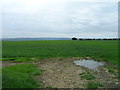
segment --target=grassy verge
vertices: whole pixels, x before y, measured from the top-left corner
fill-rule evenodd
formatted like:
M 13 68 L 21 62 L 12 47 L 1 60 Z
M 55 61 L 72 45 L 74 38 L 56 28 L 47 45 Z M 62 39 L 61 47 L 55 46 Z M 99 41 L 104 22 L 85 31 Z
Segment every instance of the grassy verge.
M 41 74 L 43 70 L 36 69 L 38 68 L 34 65 L 32 64 L 19 64 L 15 65 L 6 67 L 3 68 L 2 75 L 3 73 L 2 77 L 3 75 L 2 87 L 5 88 L 38 88 L 36 87 L 41 86 L 42 88 L 42 84 L 41 83 L 37 84 L 39 83 L 34 79 L 34 76 L 39 75 Z

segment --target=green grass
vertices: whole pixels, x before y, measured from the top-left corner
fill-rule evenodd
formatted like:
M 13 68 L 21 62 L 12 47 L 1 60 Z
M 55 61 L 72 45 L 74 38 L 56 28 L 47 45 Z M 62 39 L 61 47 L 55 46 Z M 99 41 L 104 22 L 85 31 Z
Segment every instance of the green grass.
M 120 75 L 119 75 L 115 77 L 112 78 L 115 78 L 120 79 Z
M 3 68 L 2 73 L 2 77 L 3 75 L 2 80 L 3 78 L 2 83 L 2 87 L 5 88 L 38 88 L 36 87 L 41 86 L 42 88 L 42 84 L 41 83 L 37 84 L 39 83 L 34 79 L 34 76 L 39 75 L 44 71 L 42 70 L 37 69 L 37 67 L 35 65 L 31 64 L 19 64 L 15 65 L 6 67 Z
M 80 77 L 87 80 L 92 80 L 96 78 L 92 75 L 93 74 L 88 73 L 82 73 L 81 72 Z
M 113 74 L 116 74 L 118 72 L 114 71 L 116 70 L 110 69 L 108 71 Z
M 107 68 L 109 73 L 114 74 L 118 74 L 118 72 L 114 70 L 120 69 L 118 67 L 114 66 L 110 66 L 106 65 L 105 67 Z
M 33 57 L 36 57 L 40 59 L 52 57 L 85 57 L 87 56 L 103 60 L 108 61 L 114 64 L 118 64 L 118 41 L 81 41 L 63 40 L 51 40 L 47 41 L 3 41 L 3 45 L 2 50 L 3 48 L 3 52 L 2 54 L 3 58 L 8 58 L 25 57 L 29 58 Z
M 95 82 L 91 81 L 87 83 L 87 88 L 97 88 L 105 86 L 101 83 L 99 82 Z

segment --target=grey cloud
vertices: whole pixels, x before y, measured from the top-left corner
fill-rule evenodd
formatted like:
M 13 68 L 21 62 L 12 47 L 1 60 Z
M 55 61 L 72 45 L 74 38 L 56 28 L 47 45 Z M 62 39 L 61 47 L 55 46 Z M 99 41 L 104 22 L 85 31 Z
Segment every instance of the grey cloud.
M 81 36 L 87 37 L 87 34 L 92 34 L 88 36 L 92 36 L 93 34 L 97 34 L 94 36 L 100 36 L 107 37 L 105 36 L 113 37 L 113 34 L 115 38 L 117 34 L 117 11 L 117 7 L 116 3 L 75 3 L 71 2 L 73 3 L 63 3 L 55 5 L 55 7 L 53 6 L 51 6 L 41 10 L 39 7 L 35 8 L 35 12 L 33 11 L 30 13 L 23 11 L 25 13 L 22 13 L 22 11 L 13 12 L 12 10 L 8 12 L 7 9 L 4 12 L 3 21 L 4 37 L 30 36 L 34 37 L 35 36 L 39 36 L 40 33 L 41 35 L 41 37 L 46 35 L 51 37 L 53 36 L 57 36 L 61 37 L 68 36 L 68 37 L 73 36 L 75 35 L 79 37 L 79 35 Z M 22 10 L 20 8 L 20 6 L 18 10 Z M 10 5 L 9 8 L 11 7 Z

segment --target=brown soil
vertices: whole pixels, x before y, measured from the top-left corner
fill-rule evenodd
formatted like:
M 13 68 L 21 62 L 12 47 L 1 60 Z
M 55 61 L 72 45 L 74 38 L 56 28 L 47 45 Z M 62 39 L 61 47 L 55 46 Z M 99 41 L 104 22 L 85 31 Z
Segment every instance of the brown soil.
M 44 85 L 44 87 L 48 87 L 61 88 L 86 88 L 86 85 L 88 81 L 89 81 L 91 80 L 86 80 L 80 77 L 80 74 L 84 72 L 88 72 L 92 74 L 94 77 L 95 75 L 95 79 L 91 81 L 98 81 L 104 84 L 104 87 L 111 88 L 118 88 L 120 82 L 118 82 L 118 79 L 114 79 L 113 77 L 116 77 L 112 74 L 108 73 L 108 72 L 105 67 L 100 67 L 100 69 L 103 69 L 99 71 L 101 72 L 95 72 L 86 68 L 74 65 L 73 62 L 74 60 L 78 60 L 81 58 L 76 58 L 72 57 L 74 58 L 51 58 L 42 60 L 39 62 L 33 63 L 39 66 L 38 67 L 43 69 L 45 70 L 42 75 L 36 77 L 38 81 L 42 81 Z

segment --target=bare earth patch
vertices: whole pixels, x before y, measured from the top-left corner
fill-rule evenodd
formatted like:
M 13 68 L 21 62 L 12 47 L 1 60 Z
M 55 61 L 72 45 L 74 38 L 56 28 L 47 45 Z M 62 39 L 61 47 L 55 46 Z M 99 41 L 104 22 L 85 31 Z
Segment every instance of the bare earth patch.
M 45 70 L 42 75 L 37 77 L 37 79 L 42 80 L 45 86 L 45 87 L 50 86 L 58 88 L 68 88 L 79 87 L 84 88 L 84 82 L 85 84 L 86 80 L 81 79 L 79 75 L 80 73 L 85 72 L 85 70 L 74 65 L 73 65 L 72 61 L 74 60 L 72 59 L 70 59 L 66 60 L 57 58 L 53 58 L 51 59 L 47 59 L 40 61 L 41 63 L 37 65 L 41 68 Z
M 112 78 L 115 77 L 113 74 L 109 74 L 107 70 L 105 68 L 101 67 L 99 68 L 102 69 L 100 72 L 95 72 L 86 68 L 74 65 L 73 62 L 74 60 L 78 60 L 81 58 L 76 58 L 72 57 L 74 58 L 51 58 L 42 60 L 39 62 L 33 63 L 37 65 L 38 65 L 39 68 L 41 68 L 45 70 L 42 75 L 36 77 L 38 81 L 42 81 L 44 85 L 44 87 L 62 88 L 86 88 L 86 85 L 88 81 L 98 81 L 104 84 L 104 87 L 111 88 L 116 88 L 114 87 L 118 88 L 119 86 L 119 84 L 118 79 Z M 95 78 L 94 80 L 87 80 L 80 77 L 80 74 L 84 72 L 88 72 L 92 74 L 92 75 L 96 77 Z

